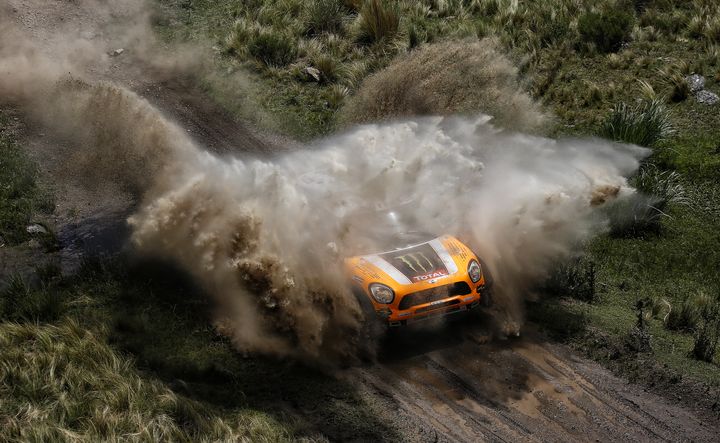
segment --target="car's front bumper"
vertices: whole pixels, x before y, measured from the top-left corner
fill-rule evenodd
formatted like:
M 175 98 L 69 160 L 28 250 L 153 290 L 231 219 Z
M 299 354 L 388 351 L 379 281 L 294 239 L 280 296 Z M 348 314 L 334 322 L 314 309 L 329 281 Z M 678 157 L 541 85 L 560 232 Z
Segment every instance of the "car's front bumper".
M 476 307 L 480 304 L 480 295 L 476 293 L 466 295 L 456 296 L 416 306 L 410 309 L 403 311 L 391 311 L 387 319 L 389 326 L 394 327 L 442 316 L 468 311 Z

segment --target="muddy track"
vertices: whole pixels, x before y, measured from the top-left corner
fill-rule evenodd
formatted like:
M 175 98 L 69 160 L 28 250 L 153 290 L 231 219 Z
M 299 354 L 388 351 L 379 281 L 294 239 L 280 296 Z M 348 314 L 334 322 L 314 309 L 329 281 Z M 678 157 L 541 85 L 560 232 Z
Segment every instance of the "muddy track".
M 418 441 L 498 441 L 503 442 L 542 441 L 715 441 L 718 424 L 699 419 L 692 413 L 615 377 L 597 365 L 574 355 L 564 347 L 548 343 L 541 334 L 530 329 L 522 339 L 493 341 L 489 332 L 483 325 L 489 320 L 481 316 L 425 330 L 408 331 L 386 343 L 384 350 L 387 355 L 374 367 L 351 370 L 352 377 L 385 402 L 385 406 L 415 425 L 406 426 L 405 434 Z M 410 348 L 418 355 L 401 355 Z
M 540 333 L 531 330 L 518 340 L 492 340 L 487 314 L 480 314 L 433 328 L 407 330 L 386 340 L 376 364 L 346 370 L 339 375 L 353 384 L 381 418 L 397 428 L 408 441 L 568 441 L 718 441 L 718 423 L 624 382 L 598 366 L 574 355 L 564 347 L 547 342 Z M 270 155 L 280 149 L 276 138 L 266 137 L 239 122 L 206 97 L 191 77 L 173 77 L 134 60 L 128 47 L 128 54 L 116 58 L 91 73 L 96 79 L 117 82 L 140 94 L 187 130 L 198 143 L 219 154 Z M 64 246 L 63 259 L 71 262 L 87 252 L 114 251 L 121 247 L 126 234 L 125 219 L 134 204 L 132 197 L 111 188 L 88 191 L 66 182 L 56 166 L 56 142 L 45 137 L 40 128 L 27 128 L 25 142 L 39 160 L 48 180 L 61 190 L 56 223 Z M 96 14 L 90 0 L 66 1 L 0 0 L 8 4 L 17 22 L 39 41 L 52 39 L 53 33 L 71 26 L 99 36 L 105 16 Z M 113 41 L 107 41 L 107 51 L 114 49 Z

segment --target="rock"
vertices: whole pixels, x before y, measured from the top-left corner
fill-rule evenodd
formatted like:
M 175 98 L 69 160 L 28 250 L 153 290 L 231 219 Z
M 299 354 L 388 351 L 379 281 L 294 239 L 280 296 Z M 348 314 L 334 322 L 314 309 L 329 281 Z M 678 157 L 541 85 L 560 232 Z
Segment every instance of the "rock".
M 714 105 L 720 102 L 720 97 L 716 94 L 710 91 L 705 90 L 697 91 L 696 97 L 697 101 L 702 104 L 710 105 Z
M 42 246 L 41 245 L 39 241 L 35 239 L 31 239 L 31 240 L 27 242 L 27 246 L 31 249 L 38 249 Z
M 35 223 L 31 224 L 26 227 L 26 232 L 30 233 L 31 234 L 46 234 L 48 233 L 47 229 L 43 226 L 39 224 Z
M 695 93 L 704 89 L 705 85 L 705 78 L 701 75 L 697 74 L 693 74 L 686 77 L 685 78 L 690 88 L 691 92 Z
M 124 50 L 123 48 L 120 48 L 116 49 L 110 53 L 110 56 L 115 57 L 116 57 L 120 55 L 124 52 Z
M 315 81 L 320 82 L 321 79 L 320 72 L 317 68 L 312 67 L 308 66 L 309 67 L 304 68 L 303 72 L 313 78 Z

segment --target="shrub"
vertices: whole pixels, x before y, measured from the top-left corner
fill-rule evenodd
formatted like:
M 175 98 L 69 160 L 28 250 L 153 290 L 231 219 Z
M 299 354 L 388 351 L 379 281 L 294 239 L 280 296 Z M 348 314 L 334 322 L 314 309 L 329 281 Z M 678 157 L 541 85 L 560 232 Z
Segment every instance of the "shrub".
M 337 109 L 341 107 L 344 102 L 345 98 L 349 95 L 349 90 L 346 86 L 338 85 L 333 85 L 330 90 L 328 97 L 328 103 L 333 109 Z
M 644 146 L 652 146 L 674 132 L 670 122 L 669 114 L 660 100 L 644 101 L 635 107 L 631 107 L 623 103 L 618 104 L 603 123 L 599 131 L 600 136 L 614 140 Z
M 641 193 L 612 202 L 606 210 L 610 221 L 610 232 L 612 236 L 621 238 L 642 237 L 648 234 L 660 234 L 662 227 L 662 221 L 669 216 L 666 211 L 669 204 L 687 205 L 691 203 L 685 191 L 680 174 L 674 171 L 661 171 L 655 165 L 646 163 L 642 165 L 632 182 Z
M 578 22 L 578 31 L 583 42 L 593 44 L 598 51 L 605 53 L 614 52 L 620 49 L 622 45 L 629 37 L 633 27 L 633 16 L 620 10 L 612 9 L 602 13 L 588 12 L 581 16 Z
M 62 297 L 54 291 L 46 290 L 34 290 L 21 276 L 17 275 L 10 278 L 7 286 L 0 294 L 0 318 L 13 321 L 19 321 L 23 320 L 30 321 L 46 322 L 56 320 L 62 311 L 63 307 Z
M 714 300 L 706 293 L 701 291 L 691 296 L 688 296 L 684 301 L 677 306 L 673 306 L 669 313 L 665 322 L 665 327 L 670 330 L 677 330 L 689 332 L 696 329 L 703 313 L 706 309 L 706 307 L 712 304 Z
M 715 16 L 717 17 L 709 18 L 706 24 L 704 32 L 704 36 L 709 40 L 716 43 L 720 42 L 720 17 Z
M 292 36 L 273 31 L 260 31 L 248 44 L 247 49 L 252 56 L 261 61 L 266 65 L 272 67 L 283 67 L 294 61 L 297 55 L 297 47 Z
M 689 97 L 690 93 L 690 86 L 685 76 L 679 73 L 673 73 L 668 76 L 667 81 L 671 88 L 670 99 L 675 102 L 679 102 L 683 101 Z
M 635 194 L 628 197 L 617 199 L 606 205 L 604 210 L 608 217 L 609 223 L 610 235 L 617 238 L 632 238 L 643 237 L 649 234 L 657 235 L 661 232 L 663 218 L 668 215 L 656 209 L 657 198 L 641 194 Z
M 596 294 L 595 285 L 595 263 L 582 257 L 576 257 L 565 262 L 559 263 L 554 269 L 550 276 L 546 281 L 543 288 L 545 291 L 556 295 L 567 296 L 586 302 L 593 302 Z
M 310 35 L 317 35 L 325 32 L 336 33 L 342 30 L 344 18 L 344 6 L 342 0 L 310 0 L 307 4 L 305 12 L 305 20 L 306 32 Z
M 647 329 L 647 315 L 652 309 L 652 301 L 646 298 L 637 301 L 635 308 L 637 313 L 636 316 L 637 320 L 635 325 L 631 328 L 625 336 L 624 343 L 626 349 L 633 353 L 642 353 L 652 351 L 651 341 L 652 337 Z
M 259 34 L 259 26 L 255 23 L 241 18 L 235 21 L 232 31 L 228 35 L 225 40 L 225 49 L 228 53 L 243 56 L 247 54 L 247 45 Z
M 424 45 L 411 52 L 398 56 L 388 67 L 366 79 L 358 91 L 344 108 L 341 118 L 346 123 L 362 123 L 418 115 L 441 115 L 482 112 L 493 116 L 496 125 L 519 130 L 534 130 L 545 122 L 545 118 L 539 107 L 519 86 L 516 68 L 499 50 L 494 40 L 486 39 L 481 41 L 469 40 Z
M 311 59 L 311 65 L 320 71 L 321 77 L 321 81 L 326 82 L 333 82 L 337 80 L 341 71 L 341 66 L 332 56 L 325 54 L 316 54 Z
M 708 362 L 712 362 L 714 358 L 720 337 L 720 302 L 714 298 L 699 306 L 698 309 L 698 317 L 694 337 L 694 346 L 691 355 L 696 359 Z
M 699 15 L 696 15 L 691 18 L 688 23 L 687 27 L 688 35 L 692 38 L 697 39 L 702 37 L 704 33 L 706 24 L 705 18 Z
M 649 163 L 644 163 L 632 181 L 634 186 L 643 193 L 656 197 L 659 201 L 655 206 L 662 210 L 670 203 L 682 205 L 690 205 L 690 200 L 682 183 L 682 177 L 678 172 L 674 171 L 661 170 L 653 164 Z
M 360 28 L 359 40 L 363 42 L 372 43 L 393 37 L 399 29 L 400 17 L 396 7 L 388 5 L 384 0 L 366 0 L 361 11 L 358 19 Z

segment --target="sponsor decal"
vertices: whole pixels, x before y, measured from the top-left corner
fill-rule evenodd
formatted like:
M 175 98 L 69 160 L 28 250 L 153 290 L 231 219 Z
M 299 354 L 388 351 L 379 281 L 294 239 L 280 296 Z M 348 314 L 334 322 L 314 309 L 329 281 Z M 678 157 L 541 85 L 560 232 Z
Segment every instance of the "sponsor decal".
M 404 249 L 363 256 L 362 261 L 371 264 L 400 284 L 405 285 L 421 282 L 429 282 L 433 283 L 437 280 L 455 274 L 458 270 L 454 261 L 438 238 L 429 242 L 419 244 Z
M 413 276 L 412 279 L 415 282 L 427 281 L 432 279 L 436 279 L 448 276 L 447 272 L 446 272 L 442 270 L 436 270 L 438 271 L 431 272 L 426 274 Z M 435 281 L 430 281 L 433 282 Z
M 426 273 L 435 268 L 434 263 L 422 252 L 417 252 L 415 253 L 410 253 L 402 255 L 395 257 L 395 259 L 401 262 L 409 268 L 414 272 L 419 273 Z

